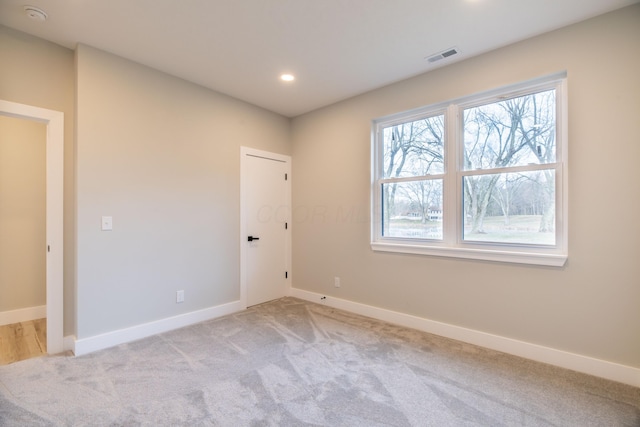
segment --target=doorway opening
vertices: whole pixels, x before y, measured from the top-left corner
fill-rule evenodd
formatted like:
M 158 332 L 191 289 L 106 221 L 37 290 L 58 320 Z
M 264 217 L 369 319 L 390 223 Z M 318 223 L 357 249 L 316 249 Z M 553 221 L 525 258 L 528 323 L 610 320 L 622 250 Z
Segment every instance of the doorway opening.
M 46 253 L 46 323 L 47 337 L 46 341 L 47 353 L 54 354 L 64 351 L 63 338 L 63 185 L 64 139 L 64 116 L 62 112 L 6 101 L 0 99 L 0 115 L 39 122 L 46 125 L 46 245 L 43 249 Z

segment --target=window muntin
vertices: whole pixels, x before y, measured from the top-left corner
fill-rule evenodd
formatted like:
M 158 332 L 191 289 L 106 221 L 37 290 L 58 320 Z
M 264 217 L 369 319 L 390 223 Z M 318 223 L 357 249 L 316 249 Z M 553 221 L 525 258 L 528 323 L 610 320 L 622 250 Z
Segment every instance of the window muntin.
M 378 250 L 561 266 L 566 260 L 567 234 L 566 217 L 566 73 L 447 103 L 399 114 L 374 121 L 373 145 L 372 248 Z

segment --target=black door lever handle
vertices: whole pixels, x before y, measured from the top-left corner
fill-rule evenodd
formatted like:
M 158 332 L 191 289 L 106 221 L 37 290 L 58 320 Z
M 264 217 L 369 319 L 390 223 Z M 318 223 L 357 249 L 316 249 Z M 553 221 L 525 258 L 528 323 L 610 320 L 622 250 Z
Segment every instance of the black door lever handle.
M 248 236 L 248 241 L 251 242 L 255 240 L 259 240 L 259 237 Z

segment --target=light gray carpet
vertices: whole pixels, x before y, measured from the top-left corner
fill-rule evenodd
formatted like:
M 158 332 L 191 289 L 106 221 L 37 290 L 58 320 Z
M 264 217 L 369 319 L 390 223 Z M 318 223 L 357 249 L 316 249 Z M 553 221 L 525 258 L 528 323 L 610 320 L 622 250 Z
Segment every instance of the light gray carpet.
M 284 298 L 232 315 L 81 357 L 56 356 L 28 360 L 0 367 L 0 426 L 297 426 L 640 426 L 640 389 L 545 365 L 291 298 Z

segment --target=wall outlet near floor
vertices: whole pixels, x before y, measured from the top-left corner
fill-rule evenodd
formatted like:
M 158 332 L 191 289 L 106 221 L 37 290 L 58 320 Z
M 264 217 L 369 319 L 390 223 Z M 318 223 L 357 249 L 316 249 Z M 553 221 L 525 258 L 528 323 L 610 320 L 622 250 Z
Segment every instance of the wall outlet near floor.
M 184 290 L 178 290 L 176 293 L 176 303 L 180 303 L 184 302 Z
M 338 288 L 341 287 L 341 281 L 340 277 L 336 276 L 335 278 L 334 276 L 334 287 Z

